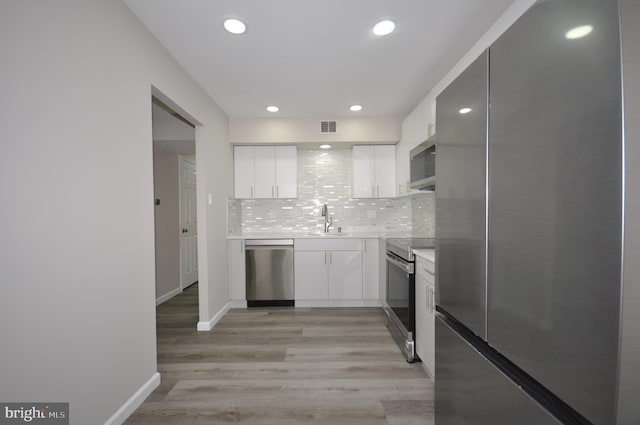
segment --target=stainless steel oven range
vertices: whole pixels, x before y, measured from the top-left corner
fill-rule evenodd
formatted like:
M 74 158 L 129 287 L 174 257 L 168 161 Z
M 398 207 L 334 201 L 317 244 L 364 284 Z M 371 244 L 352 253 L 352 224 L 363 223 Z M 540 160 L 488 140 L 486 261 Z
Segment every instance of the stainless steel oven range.
M 406 356 L 407 362 L 413 362 L 418 359 L 415 353 L 415 259 L 413 249 L 434 247 L 434 240 L 430 238 L 389 238 L 386 244 L 386 260 L 387 264 L 386 287 L 386 296 L 384 309 L 387 316 L 387 326 L 396 341 Z

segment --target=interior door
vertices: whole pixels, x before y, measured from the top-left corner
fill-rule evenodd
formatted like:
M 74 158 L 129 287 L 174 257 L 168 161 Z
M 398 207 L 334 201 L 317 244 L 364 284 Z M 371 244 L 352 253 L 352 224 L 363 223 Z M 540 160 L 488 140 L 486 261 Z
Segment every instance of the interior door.
M 197 245 L 196 193 L 196 170 L 195 163 L 181 155 L 179 158 L 179 176 L 180 246 L 180 284 L 183 289 L 187 287 L 198 280 Z

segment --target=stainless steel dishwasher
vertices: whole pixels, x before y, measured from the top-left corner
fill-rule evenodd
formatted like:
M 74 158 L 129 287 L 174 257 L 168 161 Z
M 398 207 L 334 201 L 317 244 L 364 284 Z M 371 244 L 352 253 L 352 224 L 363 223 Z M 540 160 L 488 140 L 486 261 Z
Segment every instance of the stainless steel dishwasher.
M 252 240 L 245 240 L 246 264 L 246 285 L 247 307 L 275 306 L 294 306 L 294 244 L 293 239 L 286 239 Z

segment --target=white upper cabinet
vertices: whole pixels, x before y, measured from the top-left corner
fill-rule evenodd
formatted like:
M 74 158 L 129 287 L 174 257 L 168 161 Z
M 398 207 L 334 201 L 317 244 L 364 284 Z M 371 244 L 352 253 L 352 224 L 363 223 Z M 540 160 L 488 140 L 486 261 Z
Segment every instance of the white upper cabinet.
M 254 194 L 254 149 L 251 147 L 234 147 L 234 193 L 236 198 L 253 198 Z
M 373 146 L 354 146 L 352 151 L 353 171 L 353 193 L 355 198 L 367 198 L 374 197 L 375 191 L 375 170 L 374 165 L 375 159 Z
M 364 146 L 353 146 L 353 196 L 356 198 L 371 198 L 392 197 L 396 196 L 395 187 L 395 169 L 396 165 L 395 156 L 395 145 L 384 145 Z
M 295 146 L 235 146 L 234 151 L 234 181 L 236 198 L 297 198 L 297 150 Z
M 275 162 L 276 166 L 275 170 L 276 198 L 297 198 L 297 148 L 294 146 L 278 146 L 275 150 Z
M 255 147 L 251 147 L 254 151 L 254 168 L 255 172 L 254 179 L 254 198 L 275 198 L 275 179 L 276 173 L 275 154 L 275 150 L 273 146 L 257 146 Z

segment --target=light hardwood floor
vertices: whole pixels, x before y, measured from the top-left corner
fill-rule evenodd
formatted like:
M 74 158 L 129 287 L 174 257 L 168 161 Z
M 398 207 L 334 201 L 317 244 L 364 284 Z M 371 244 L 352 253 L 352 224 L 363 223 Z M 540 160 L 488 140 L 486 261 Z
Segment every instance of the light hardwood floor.
M 384 313 L 379 308 L 287 308 L 231 309 L 211 332 L 197 332 L 197 284 L 157 308 L 158 366 L 162 379 L 161 385 L 125 423 L 130 425 L 155 424 L 227 424 L 231 423 L 265 425 L 313 424 L 318 425 L 433 425 L 433 383 L 419 364 L 407 364 L 385 326 Z

